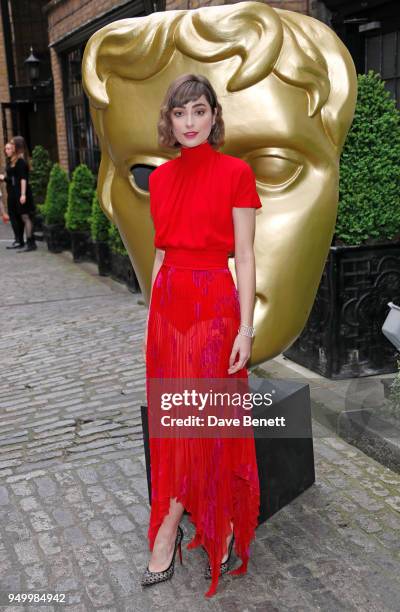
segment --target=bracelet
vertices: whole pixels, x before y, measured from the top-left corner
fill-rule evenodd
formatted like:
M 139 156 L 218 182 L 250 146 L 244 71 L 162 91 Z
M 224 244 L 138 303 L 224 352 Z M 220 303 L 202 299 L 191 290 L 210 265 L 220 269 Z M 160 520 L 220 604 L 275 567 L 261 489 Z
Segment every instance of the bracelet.
M 238 329 L 238 333 L 245 335 L 249 337 L 254 337 L 255 335 L 255 327 L 253 326 L 249 326 L 245 324 L 241 324 L 239 328 Z

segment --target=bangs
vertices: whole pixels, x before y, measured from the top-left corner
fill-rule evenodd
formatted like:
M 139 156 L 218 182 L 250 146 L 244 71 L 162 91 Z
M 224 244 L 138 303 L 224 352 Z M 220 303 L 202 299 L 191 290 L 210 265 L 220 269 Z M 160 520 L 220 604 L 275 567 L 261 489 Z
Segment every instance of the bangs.
M 169 102 L 169 108 L 170 110 L 175 107 L 182 107 L 189 102 L 197 100 L 203 93 L 211 106 L 213 108 L 212 100 L 210 100 L 210 93 L 206 85 L 198 81 L 185 81 L 171 96 Z

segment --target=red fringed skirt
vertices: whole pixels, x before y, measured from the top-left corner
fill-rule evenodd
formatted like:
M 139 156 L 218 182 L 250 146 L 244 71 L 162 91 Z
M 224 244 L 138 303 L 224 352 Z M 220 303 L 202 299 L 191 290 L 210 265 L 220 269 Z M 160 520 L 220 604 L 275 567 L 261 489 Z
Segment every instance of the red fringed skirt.
M 211 584 L 205 596 L 212 596 L 217 590 L 220 563 L 227 551 L 226 541 L 231 531 L 231 521 L 235 535 L 234 550 L 242 561 L 241 567 L 229 573 L 240 574 L 246 572 L 249 556 L 249 545 L 254 536 L 258 521 L 260 496 L 254 437 L 240 438 L 150 438 L 152 504 L 148 534 L 150 552 L 159 528 L 169 510 L 171 497 L 182 503 L 195 527 L 195 535 L 186 548 L 194 548 L 201 545 L 207 550 L 212 573 Z M 246 367 L 232 375 L 227 374 L 230 356 L 240 321 L 240 308 L 238 292 L 228 265 L 226 253 L 219 251 L 202 251 L 168 248 L 154 283 L 149 313 L 146 358 L 146 384 L 148 408 L 150 414 L 149 379 L 176 378 L 248 378 Z

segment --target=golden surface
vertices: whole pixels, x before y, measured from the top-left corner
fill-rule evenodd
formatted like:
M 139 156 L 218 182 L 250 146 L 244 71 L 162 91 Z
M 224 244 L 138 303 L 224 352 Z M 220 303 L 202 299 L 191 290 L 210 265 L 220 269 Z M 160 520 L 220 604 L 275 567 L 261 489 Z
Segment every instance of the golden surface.
M 254 320 L 256 335 L 248 367 L 272 358 L 290 346 L 300 334 L 311 311 L 333 235 L 338 203 L 339 157 L 354 114 L 357 91 L 356 70 L 347 48 L 330 28 L 314 18 L 290 11 L 274 9 L 263 3 L 249 1 L 234 4 L 154 13 L 148 16 L 116 21 L 97 31 L 88 41 L 83 58 L 83 87 L 89 98 L 92 119 L 101 144 L 102 155 L 97 189 L 101 207 L 118 228 L 129 254 L 145 299 L 148 304 L 154 253 L 154 229 L 150 215 L 149 194 L 135 184 L 129 169 L 135 164 L 158 165 L 180 154 L 158 146 L 157 124 L 161 103 L 170 82 L 183 73 L 204 74 L 214 86 L 223 110 L 227 138 L 221 152 L 243 158 L 252 166 L 257 178 L 257 187 L 263 206 L 256 214 L 255 252 L 257 275 Z M 233 260 L 229 262 L 235 280 Z

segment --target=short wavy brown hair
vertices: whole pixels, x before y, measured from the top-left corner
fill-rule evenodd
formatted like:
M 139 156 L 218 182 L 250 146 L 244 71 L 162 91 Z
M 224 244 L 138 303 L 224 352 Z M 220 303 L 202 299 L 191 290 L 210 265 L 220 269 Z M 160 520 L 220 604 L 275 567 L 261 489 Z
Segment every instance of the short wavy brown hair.
M 160 111 L 160 117 L 157 125 L 159 141 L 160 146 L 176 149 L 181 147 L 181 143 L 177 141 L 173 133 L 170 115 L 171 110 L 175 107 L 184 105 L 188 102 L 197 100 L 203 93 L 209 103 L 213 112 L 216 107 L 217 110 L 215 123 L 210 132 L 208 139 L 209 144 L 217 149 L 224 143 L 225 128 L 222 116 L 222 108 L 217 98 L 216 92 L 207 78 L 203 75 L 189 74 L 184 74 L 177 78 L 170 84 L 162 104 Z

